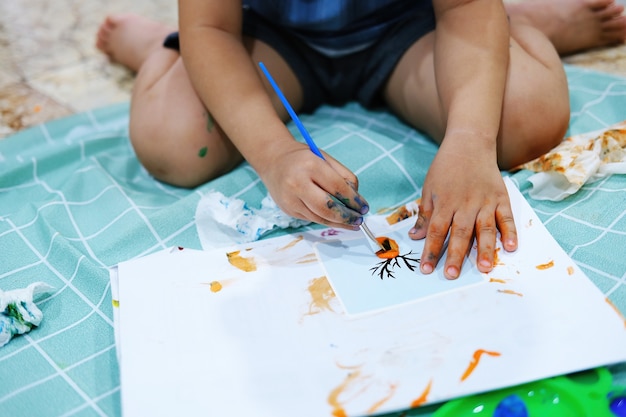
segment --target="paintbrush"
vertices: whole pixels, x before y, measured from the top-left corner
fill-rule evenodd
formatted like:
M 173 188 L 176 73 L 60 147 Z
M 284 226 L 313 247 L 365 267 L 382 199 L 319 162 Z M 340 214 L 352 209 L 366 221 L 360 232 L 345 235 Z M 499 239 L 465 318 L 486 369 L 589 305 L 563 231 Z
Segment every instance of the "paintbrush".
M 325 158 L 302 123 L 290 104 L 273 78 L 266 67 L 263 62 L 259 62 L 259 66 L 290 116 L 293 121 L 304 138 L 310 150 L 316 155 L 325 161 Z M 385 252 L 385 247 L 379 242 L 363 220 L 363 221 L 359 227 L 370 240 L 378 247 Z

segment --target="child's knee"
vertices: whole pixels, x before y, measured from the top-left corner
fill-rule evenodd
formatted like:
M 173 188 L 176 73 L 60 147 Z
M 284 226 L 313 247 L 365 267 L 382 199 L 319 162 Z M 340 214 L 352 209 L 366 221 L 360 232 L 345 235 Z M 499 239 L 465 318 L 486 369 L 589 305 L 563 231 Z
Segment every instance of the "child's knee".
M 221 137 L 213 135 L 194 135 L 187 132 L 177 132 L 173 134 L 166 129 L 130 129 L 131 141 L 137 157 L 146 170 L 157 180 L 176 186 L 188 188 L 196 187 L 221 175 L 231 170 L 242 160 L 240 154 L 226 138 L 226 144 Z
M 519 165 L 534 159 L 548 152 L 558 145 L 564 138 L 568 128 L 570 116 L 569 100 L 567 95 L 542 97 L 538 95 L 533 99 L 527 96 L 515 109 L 515 113 L 509 116 L 503 127 L 499 157 L 499 164 L 502 169 L 511 169 Z

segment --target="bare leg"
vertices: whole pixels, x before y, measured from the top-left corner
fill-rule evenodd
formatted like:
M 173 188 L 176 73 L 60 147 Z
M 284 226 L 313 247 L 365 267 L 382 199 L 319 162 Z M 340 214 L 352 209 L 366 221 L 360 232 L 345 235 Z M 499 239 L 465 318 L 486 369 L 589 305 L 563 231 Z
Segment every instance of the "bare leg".
M 623 43 L 626 39 L 626 16 L 623 15 L 624 7 L 613 0 L 524 0 L 524 1 L 506 4 L 507 11 L 512 21 L 517 21 L 531 25 L 545 34 L 553 44 L 560 55 L 565 55 L 597 47 L 609 46 Z
M 511 33 L 510 63 L 503 106 L 503 111 L 498 141 L 498 164 L 503 169 L 509 169 L 549 151 L 562 140 L 569 122 L 569 101 L 567 81 L 560 59 L 552 45 L 542 33 L 532 27 L 512 22 Z M 430 33 L 414 44 L 405 54 L 392 74 L 384 90 L 385 99 L 392 109 L 416 128 L 423 131 L 440 143 L 444 136 L 445 124 L 440 108 L 435 79 L 433 55 L 434 33 Z
M 231 170 L 244 159 L 215 122 L 194 91 L 178 52 L 161 47 L 165 37 L 175 29 L 136 15 L 127 14 L 107 17 L 98 31 L 96 46 L 114 61 L 137 72 L 131 99 L 130 122 L 130 138 L 137 156 L 146 169 L 157 179 L 172 184 L 185 187 L 194 187 Z M 284 93 L 296 108 L 301 104 L 302 92 L 296 77 L 281 57 L 267 45 L 251 39 L 246 39 L 245 44 L 254 61 L 263 60 L 283 87 Z M 272 92 L 272 97 L 280 116 L 285 120 L 288 116 Z M 271 92 L 271 87 L 265 86 Z

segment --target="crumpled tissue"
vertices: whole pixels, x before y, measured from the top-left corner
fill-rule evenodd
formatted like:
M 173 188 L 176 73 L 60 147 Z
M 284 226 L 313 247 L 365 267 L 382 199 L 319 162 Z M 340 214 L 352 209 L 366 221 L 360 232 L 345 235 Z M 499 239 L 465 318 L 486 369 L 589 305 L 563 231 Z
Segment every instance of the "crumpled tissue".
M 50 291 L 52 287 L 42 282 L 37 282 L 31 284 L 25 288 L 6 291 L 0 290 L 0 347 L 6 345 L 14 335 L 20 335 L 28 332 L 33 328 L 39 326 L 43 318 L 43 314 L 34 302 L 34 298 L 39 295 Z
M 211 249 L 229 245 L 251 242 L 257 240 L 266 233 L 276 228 L 300 227 L 311 223 L 311 222 L 295 218 L 286 214 L 280 209 L 269 195 L 264 198 L 259 209 L 251 208 L 241 199 L 227 197 L 216 190 L 203 196 L 196 207 L 195 218 L 196 226 L 203 249 Z
M 522 165 L 518 168 L 531 170 L 537 173 L 527 179 L 534 185 L 528 194 L 533 198 L 539 200 L 559 201 L 577 192 L 584 184 L 592 182 L 613 174 L 626 174 L 626 120 L 599 131 L 572 136 L 567 138 L 551 151 L 534 160 Z

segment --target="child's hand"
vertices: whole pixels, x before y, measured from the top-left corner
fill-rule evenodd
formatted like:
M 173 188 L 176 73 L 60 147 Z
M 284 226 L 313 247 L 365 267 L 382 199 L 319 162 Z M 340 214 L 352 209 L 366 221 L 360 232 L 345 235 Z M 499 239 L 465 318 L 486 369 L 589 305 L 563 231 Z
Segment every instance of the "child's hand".
M 274 200 L 285 213 L 291 216 L 330 226 L 357 230 L 369 208 L 367 202 L 358 192 L 358 181 L 355 175 L 344 166 L 325 153 L 326 161 L 315 155 L 304 145 L 298 142 L 294 142 L 294 146 L 282 150 L 280 154 L 275 156 L 270 164 L 266 164 L 260 174 Z
M 463 262 L 470 249 L 475 235 L 477 242 L 477 265 L 480 272 L 490 272 L 493 268 L 495 252 L 496 232 L 500 230 L 503 246 L 506 251 L 514 251 L 517 247 L 517 235 L 509 199 L 502 177 L 496 164 L 486 164 L 480 154 L 472 155 L 472 151 L 466 152 L 457 149 L 451 153 L 440 150 L 430 168 L 424 184 L 418 219 L 409 234 L 412 239 L 426 238 L 424 249 L 421 259 L 421 269 L 424 274 L 432 272 L 443 254 L 442 249 L 446 237 L 450 231 L 444 275 L 449 279 L 454 279 L 459 276 Z

